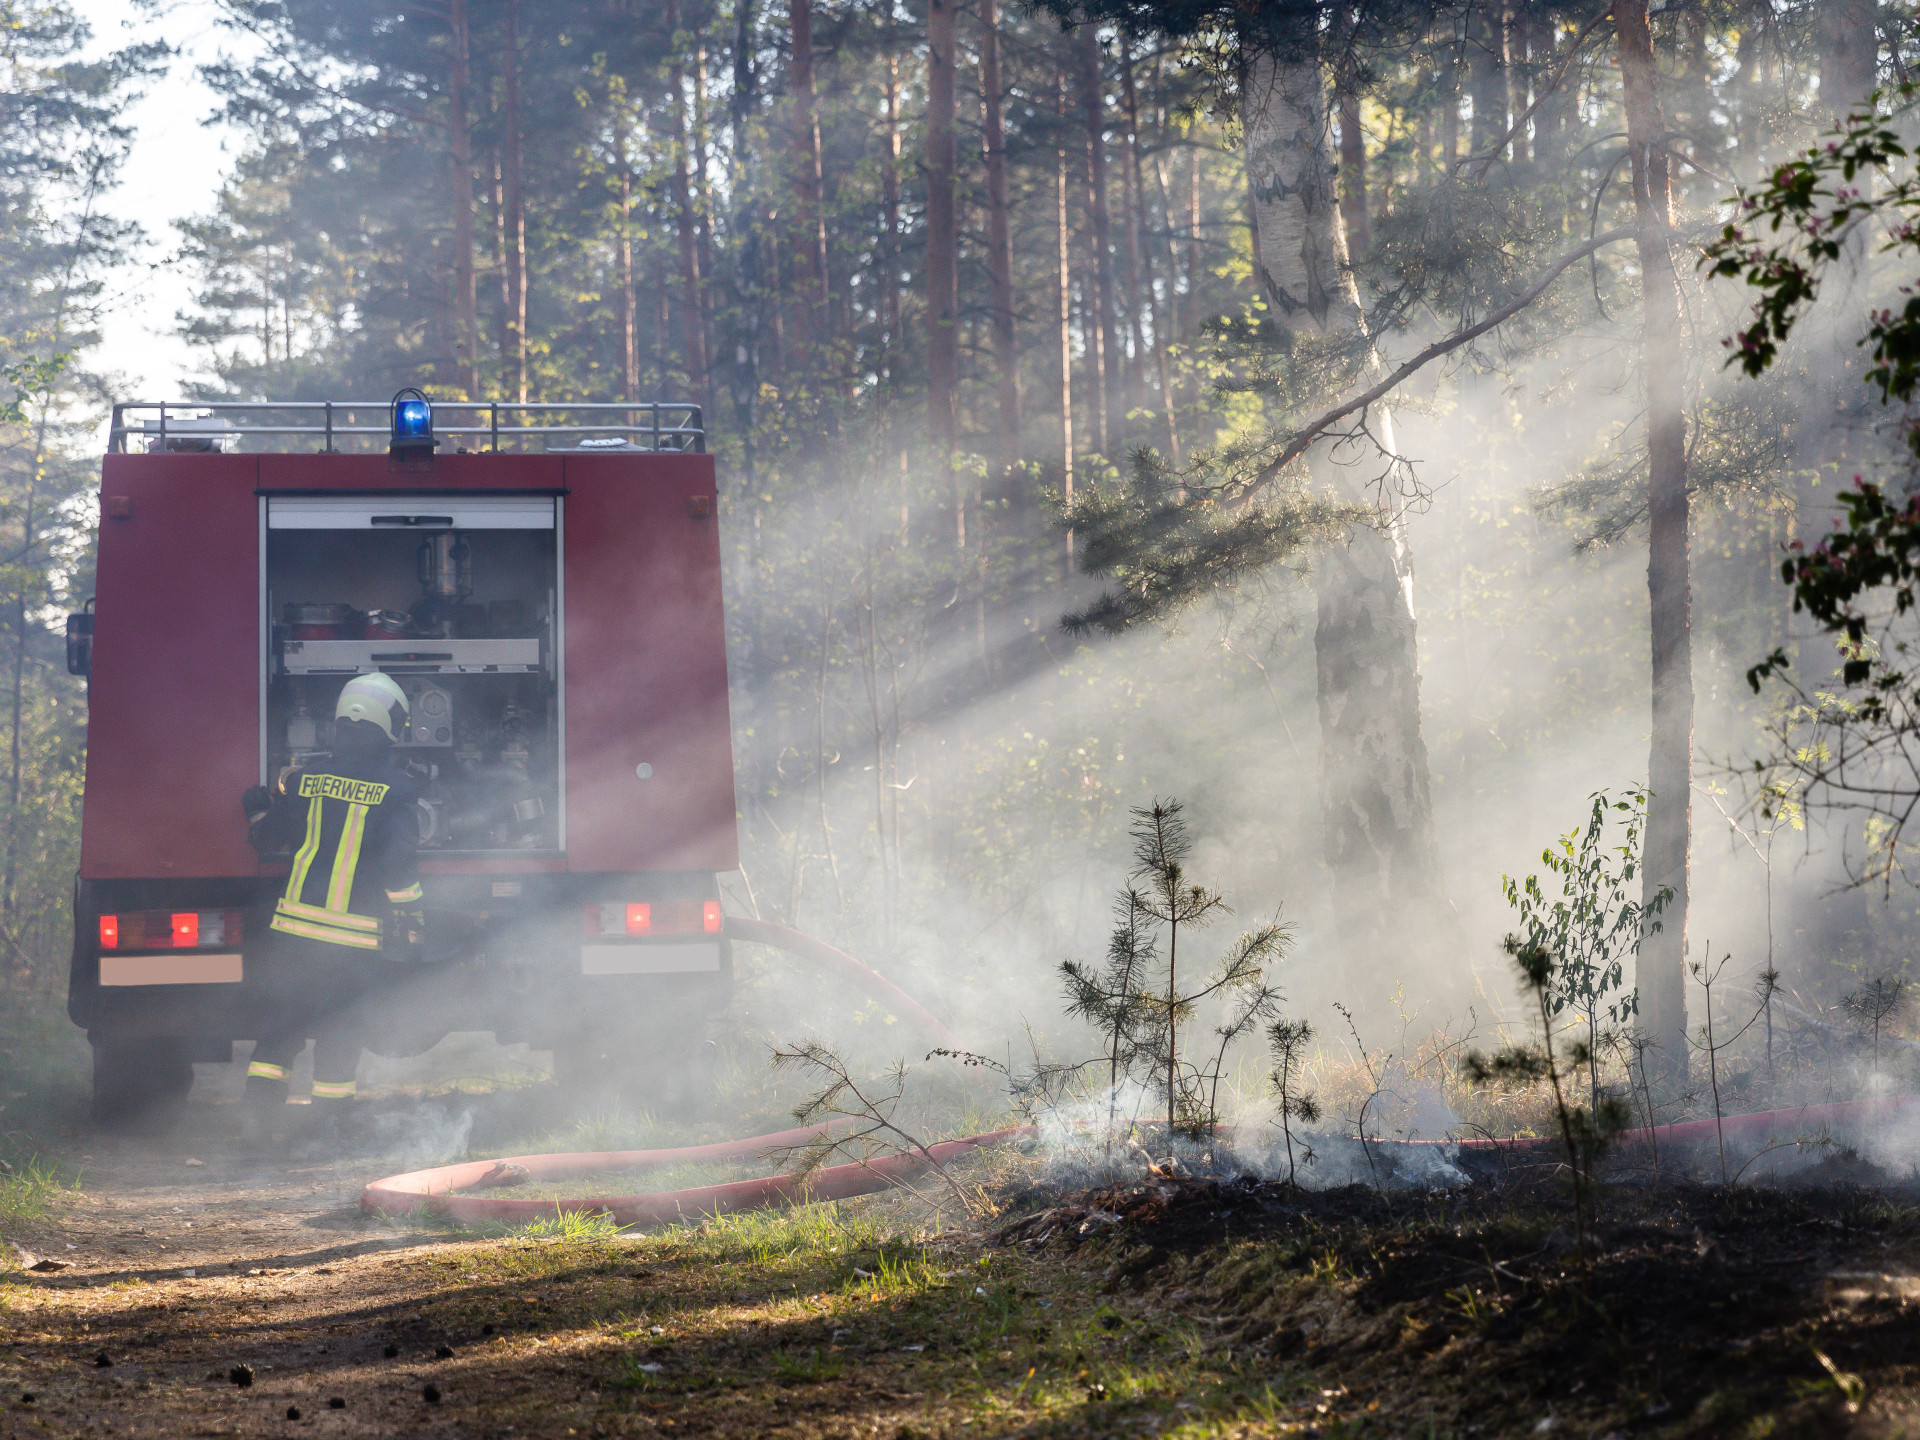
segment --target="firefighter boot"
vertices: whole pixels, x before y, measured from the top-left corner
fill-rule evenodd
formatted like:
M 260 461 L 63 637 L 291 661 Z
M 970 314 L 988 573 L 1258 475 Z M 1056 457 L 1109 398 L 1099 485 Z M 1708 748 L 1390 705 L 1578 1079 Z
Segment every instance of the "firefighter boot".
M 264 1148 L 270 1141 L 275 1125 L 285 1113 L 288 1088 L 285 1066 L 256 1060 L 249 1065 L 241 1111 L 240 1138 L 243 1147 L 251 1149 Z

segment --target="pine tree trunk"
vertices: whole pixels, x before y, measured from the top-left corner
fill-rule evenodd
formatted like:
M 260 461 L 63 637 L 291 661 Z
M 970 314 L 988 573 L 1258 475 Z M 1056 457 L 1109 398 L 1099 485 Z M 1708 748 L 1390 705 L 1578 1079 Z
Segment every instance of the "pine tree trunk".
M 529 397 L 527 338 L 527 260 L 520 82 L 521 74 L 517 0 L 508 0 L 504 85 L 505 93 L 505 151 L 504 176 L 507 217 L 510 361 L 516 397 L 523 404 Z
M 1096 323 L 1096 423 L 1100 450 L 1105 454 L 1116 441 L 1124 445 L 1123 426 L 1114 424 L 1110 413 L 1117 409 L 1123 418 L 1125 408 L 1116 404 L 1122 357 L 1116 332 L 1106 143 L 1103 62 L 1095 24 L 1082 24 L 1077 32 L 1081 101 L 1085 122 L 1088 159 L 1088 208 L 1094 259 Z
M 1657 1045 L 1657 1064 L 1670 1075 L 1685 1075 L 1687 1034 L 1684 975 L 1687 941 L 1693 705 L 1688 514 L 1680 292 L 1669 248 L 1671 205 L 1667 128 L 1662 113 L 1646 0 L 1615 0 L 1612 7 L 1622 80 L 1637 227 L 1636 245 L 1643 286 L 1643 364 L 1647 398 L 1650 546 L 1648 573 L 1651 639 L 1652 723 L 1643 878 L 1646 899 L 1671 886 L 1673 897 L 1639 952 L 1637 981 L 1642 1025 Z
M 1127 121 L 1127 164 L 1131 201 L 1127 218 L 1129 285 L 1144 284 L 1144 293 L 1133 296 L 1136 352 L 1145 355 L 1144 340 L 1138 329 L 1141 309 L 1146 310 L 1152 329 L 1152 351 L 1168 451 L 1176 468 L 1182 460 L 1172 394 L 1167 347 L 1170 338 L 1168 308 L 1160 298 L 1155 270 L 1153 245 L 1144 241 L 1144 230 L 1148 210 L 1139 155 L 1138 126 L 1138 101 L 1130 46 L 1123 36 L 1122 75 Z
M 1315 637 L 1324 841 L 1343 947 L 1351 964 L 1377 963 L 1385 955 L 1458 963 L 1446 950 L 1457 931 L 1443 892 L 1433 834 L 1427 755 L 1421 731 L 1415 623 L 1411 603 L 1411 570 L 1401 507 L 1388 496 L 1375 525 L 1355 527 L 1344 543 L 1329 546 L 1315 569 L 1318 615 Z M 1281 59 L 1258 50 L 1243 59 L 1242 110 L 1251 196 L 1257 223 L 1257 272 L 1279 323 L 1306 335 L 1357 334 L 1363 319 L 1337 206 L 1322 72 L 1312 59 Z M 1367 500 L 1349 469 L 1327 463 L 1324 454 L 1315 458 L 1318 472 L 1352 500 Z M 1373 418 L 1375 433 L 1391 445 L 1392 419 L 1382 408 Z
M 956 0 L 929 0 L 926 161 L 928 191 L 926 228 L 927 346 L 927 399 L 929 432 L 937 463 L 944 465 L 957 445 L 956 392 L 958 373 L 957 228 L 955 177 Z M 964 490 L 955 488 L 956 541 L 964 548 L 966 519 Z
M 790 59 L 789 82 L 792 104 L 792 134 L 796 212 L 796 252 L 800 260 L 799 292 L 801 324 L 798 349 L 803 357 L 817 353 L 830 340 L 827 319 L 827 241 L 824 216 L 821 141 L 816 104 L 810 0 L 789 0 Z
M 698 218 L 689 171 L 690 150 L 685 101 L 685 78 L 677 37 L 680 21 L 678 0 L 667 0 L 667 26 L 674 33 L 672 57 L 668 65 L 673 161 L 671 186 L 676 213 L 686 371 L 693 394 L 706 404 L 710 384 L 701 260 L 698 242 Z
M 1468 25 L 1468 66 L 1472 113 L 1470 136 L 1470 153 L 1476 157 L 1488 154 L 1499 144 L 1508 129 L 1505 33 L 1500 10 L 1482 5 L 1474 7 Z
M 885 144 L 882 155 L 882 250 L 884 266 L 881 278 L 882 318 L 885 329 L 883 371 L 890 383 L 898 380 L 897 366 L 903 349 L 899 278 L 900 175 L 901 139 L 899 120 L 899 92 L 898 55 L 889 51 L 883 93 Z
M 981 73 L 988 232 L 988 258 L 993 346 L 1000 425 L 1000 462 L 1003 475 L 1019 462 L 1021 425 L 1011 245 L 1007 192 L 1006 149 L 999 51 L 997 0 L 979 0 Z
M 1817 11 L 1821 44 L 1820 97 L 1835 123 L 1842 123 L 1850 112 L 1861 109 L 1867 96 L 1877 87 L 1879 45 L 1876 0 L 1831 0 Z
M 1054 186 L 1057 278 L 1055 315 L 1057 330 L 1059 416 L 1062 453 L 1062 495 L 1069 504 L 1074 498 L 1074 443 L 1072 373 L 1070 237 L 1067 201 L 1068 175 L 1067 152 L 1063 144 L 1056 151 Z M 1064 88 L 1056 77 L 1055 102 L 1057 115 L 1064 123 L 1065 101 Z M 1073 574 L 1075 539 L 1070 530 L 1066 538 L 1067 575 Z
M 468 110 L 469 66 L 469 32 L 465 0 L 450 0 L 451 60 L 449 82 L 449 145 L 454 215 L 454 300 L 456 316 L 456 382 L 464 398 L 473 399 L 477 393 L 476 357 L 478 328 L 474 265 L 472 141 Z

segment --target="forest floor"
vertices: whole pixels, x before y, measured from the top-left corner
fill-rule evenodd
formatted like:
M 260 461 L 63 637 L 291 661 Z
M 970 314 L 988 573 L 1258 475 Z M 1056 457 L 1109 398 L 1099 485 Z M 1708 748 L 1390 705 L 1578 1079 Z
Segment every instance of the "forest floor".
M 69 1125 L 41 1138 L 39 1171 L 16 1167 L 0 1206 L 4 1239 L 71 1269 L 0 1273 L 0 1435 L 151 1436 L 391 1435 L 1094 1436 L 1920 1435 L 1920 1318 L 1900 1277 L 1920 1274 L 1920 1197 L 1832 1164 L 1791 1190 L 1673 1185 L 1608 1188 L 1591 1265 L 1578 1263 L 1563 1193 L 1548 1176 L 1511 1172 L 1453 1192 L 1296 1191 L 1274 1183 L 1181 1180 L 1063 1196 L 1030 1188 L 978 1230 L 908 1237 L 881 1207 L 830 1206 L 632 1235 L 589 1221 L 494 1235 L 365 1217 L 354 1202 L 364 1182 L 400 1167 L 394 1161 L 257 1159 L 220 1138 L 231 1107 L 199 1105 L 167 1135 L 112 1138 Z

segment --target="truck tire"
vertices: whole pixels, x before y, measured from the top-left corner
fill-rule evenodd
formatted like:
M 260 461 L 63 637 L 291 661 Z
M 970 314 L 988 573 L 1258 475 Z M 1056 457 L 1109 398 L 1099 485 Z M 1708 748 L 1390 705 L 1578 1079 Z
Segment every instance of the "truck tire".
M 185 1041 L 174 1038 L 136 1037 L 97 1037 L 92 1040 L 93 1064 L 92 1120 L 106 1130 L 149 1127 L 174 1119 L 194 1083 L 190 1049 Z

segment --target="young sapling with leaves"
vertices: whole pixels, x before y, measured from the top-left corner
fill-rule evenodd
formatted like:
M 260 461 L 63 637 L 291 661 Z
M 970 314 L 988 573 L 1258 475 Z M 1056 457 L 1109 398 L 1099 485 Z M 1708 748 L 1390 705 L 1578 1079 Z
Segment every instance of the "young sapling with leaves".
M 1625 964 L 1636 955 L 1645 936 L 1660 929 L 1659 916 L 1675 893 L 1665 886 L 1643 905 L 1630 894 L 1639 871 L 1647 792 L 1631 787 L 1617 800 L 1600 790 L 1592 795 L 1586 829 L 1568 831 L 1542 852 L 1541 861 L 1550 875 L 1558 877 L 1558 896 L 1550 898 L 1539 876 L 1502 877 L 1503 893 L 1520 921 L 1519 944 L 1554 956 L 1546 1001 L 1552 1018 L 1570 1009 L 1583 1016 L 1587 1033 L 1584 1048 L 1590 1104 L 1599 1096 L 1598 1057 L 1605 1045 L 1601 1016 L 1612 1026 L 1625 1026 L 1638 1012 L 1638 992 L 1625 986 Z M 1618 844 L 1606 844 L 1609 819 L 1621 820 Z

